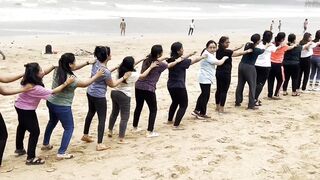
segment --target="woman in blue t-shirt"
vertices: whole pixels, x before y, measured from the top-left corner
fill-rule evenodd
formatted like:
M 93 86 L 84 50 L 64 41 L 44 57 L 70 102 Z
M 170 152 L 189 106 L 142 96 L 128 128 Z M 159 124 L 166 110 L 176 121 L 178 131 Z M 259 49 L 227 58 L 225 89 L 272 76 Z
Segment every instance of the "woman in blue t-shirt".
M 182 58 L 183 60 L 174 66 L 169 68 L 169 76 L 167 84 L 167 87 L 171 97 L 172 101 L 169 111 L 168 124 L 173 124 L 173 118 L 178 106 L 179 106 L 173 126 L 173 130 L 183 130 L 183 128 L 179 126 L 182 119 L 184 115 L 188 105 L 188 97 L 185 83 L 186 73 L 186 69 L 188 69 L 190 65 L 194 64 L 207 57 L 207 55 L 199 57 L 192 59 L 187 59 L 191 56 L 195 54 L 195 52 L 191 54 L 186 57 L 182 57 L 183 54 L 184 51 L 183 46 L 180 42 L 176 42 L 171 45 L 171 57 L 166 61 L 169 63 L 175 62 L 177 58 Z
M 95 48 L 94 55 L 97 59 L 92 67 L 91 74 L 92 78 L 101 68 L 105 71 L 104 76 L 98 79 L 88 87 L 87 91 L 88 105 L 88 112 L 85 121 L 84 130 L 84 134 L 81 140 L 87 142 L 93 142 L 92 138 L 88 135 L 91 123 L 96 112 L 98 116 L 98 137 L 96 149 L 97 151 L 101 151 L 110 148 L 109 146 L 105 146 L 102 142 L 105 128 L 106 115 L 107 109 L 107 105 L 106 96 L 107 86 L 112 87 L 116 87 L 122 82 L 129 77 L 129 73 L 124 74 L 124 76 L 114 81 L 111 77 L 111 72 L 107 68 L 107 64 L 111 59 L 111 51 L 109 47 L 102 46 L 98 46 Z

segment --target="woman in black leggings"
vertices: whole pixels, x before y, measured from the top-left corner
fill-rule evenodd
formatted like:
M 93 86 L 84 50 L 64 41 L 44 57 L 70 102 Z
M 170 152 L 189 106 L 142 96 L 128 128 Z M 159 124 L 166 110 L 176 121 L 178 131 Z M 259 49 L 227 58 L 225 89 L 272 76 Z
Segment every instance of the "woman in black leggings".
M 187 59 L 191 56 L 195 54 L 196 53 L 193 53 L 181 59 L 184 59 L 173 67 L 169 68 L 169 76 L 167 84 L 167 87 L 171 97 L 172 101 L 171 105 L 170 106 L 168 118 L 168 124 L 172 124 L 174 115 L 176 111 L 178 106 L 179 106 L 179 108 L 176 115 L 173 127 L 173 130 L 184 130 L 179 125 L 186 111 L 188 104 L 188 97 L 185 83 L 186 75 L 186 69 L 188 69 L 190 65 L 196 63 L 205 58 L 206 57 L 200 57 L 192 59 Z M 180 42 L 176 42 L 171 45 L 171 57 L 167 61 L 169 64 L 177 60 L 175 59 L 181 58 L 184 52 L 182 44 Z
M 168 64 L 159 58 L 162 56 L 163 50 L 161 45 L 154 45 L 151 49 L 151 53 L 143 62 L 141 72 L 142 73 L 147 70 L 152 63 L 156 61 L 159 62 L 158 66 L 152 69 L 147 76 L 142 79 L 140 79 L 136 82 L 135 87 L 136 107 L 134 113 L 133 125 L 134 131 L 139 131 L 138 126 L 141 113 L 143 106 L 145 100 L 149 108 L 150 113 L 149 111 L 148 127 L 146 136 L 150 138 L 159 136 L 159 134 L 154 131 L 154 126 L 156 118 L 157 110 L 157 103 L 155 89 L 156 91 L 156 85 L 160 77 L 161 73 L 169 67 L 170 68 L 182 61 L 182 57 L 173 62 Z
M 311 61 L 310 62 L 311 57 L 313 54 L 313 48 L 317 46 L 317 44 L 313 42 L 312 43 L 312 38 L 310 33 L 305 33 L 302 40 L 301 40 L 299 44 L 302 46 L 302 49 L 300 61 L 300 71 L 298 81 L 298 90 L 299 92 L 301 86 L 302 91 L 305 91 L 306 89 L 309 78 L 310 73 Z M 302 82 L 302 88 L 301 85 L 301 80 Z M 303 78 L 302 80 L 302 76 L 303 74 Z
M 252 50 L 248 50 L 240 52 L 233 52 L 242 48 L 244 46 L 243 45 L 240 47 L 233 50 L 228 49 L 230 43 L 229 38 L 230 37 L 222 36 L 219 41 L 218 45 L 218 49 L 216 53 L 216 57 L 219 61 L 220 60 L 225 56 L 229 57 L 228 58 L 223 65 L 217 67 L 216 73 L 217 87 L 215 95 L 216 103 L 218 112 L 220 113 L 224 113 L 224 108 L 227 96 L 227 94 L 231 81 L 232 60 L 232 57 L 235 57 L 243 55 L 252 52 Z
M 297 92 L 298 84 L 298 80 L 299 72 L 300 66 L 299 68 L 300 58 L 301 54 L 302 46 L 299 45 L 294 48 L 290 50 L 288 50 L 285 54 L 283 64 L 284 64 L 285 80 L 284 84 L 283 85 L 283 94 L 284 96 L 288 95 L 287 90 L 288 84 L 291 77 L 292 83 L 292 96 L 297 96 L 301 95 Z M 288 37 L 288 46 L 291 46 L 295 44 L 296 40 L 296 35 L 294 34 L 290 34 Z
M 1 113 L 0 114 L 0 167 L 1 169 L 3 155 L 7 139 L 8 135 L 5 123 Z M 0 88 L 0 94 L 3 95 L 12 95 L 27 91 L 32 88 L 29 86 L 27 86 L 19 89 L 11 90 L 1 87 Z M 15 76 L 9 77 L 0 77 L 0 82 L 3 83 L 7 83 L 15 81 L 19 79 L 24 75 L 22 74 L 20 74 Z

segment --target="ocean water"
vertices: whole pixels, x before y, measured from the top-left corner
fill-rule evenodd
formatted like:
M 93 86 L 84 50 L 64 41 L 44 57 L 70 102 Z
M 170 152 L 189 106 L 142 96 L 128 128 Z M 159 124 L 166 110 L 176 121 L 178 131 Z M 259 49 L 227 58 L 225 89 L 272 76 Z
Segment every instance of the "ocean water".
M 247 22 L 252 22 L 258 19 L 262 26 L 266 22 L 265 28 L 270 25 L 271 19 L 283 19 L 292 24 L 295 19 L 300 26 L 304 18 L 308 18 L 317 22 L 320 17 L 319 12 L 320 8 L 305 8 L 303 0 L 282 0 L 281 2 L 274 0 L 270 0 L 265 2 L 260 0 L 189 0 L 91 0 L 0 0 L 0 35 L 35 34 L 79 33 L 118 33 L 118 27 L 119 19 L 123 17 L 127 20 L 129 27 L 130 23 L 137 27 L 131 26 L 132 33 L 158 33 L 159 29 L 151 28 L 160 24 L 167 30 L 172 33 L 170 24 L 178 24 L 184 26 L 189 23 L 190 19 L 195 19 L 200 26 L 205 25 L 202 23 L 214 23 L 221 22 L 228 28 L 232 27 L 227 23 L 236 23 L 240 29 L 245 30 L 252 25 Z M 209 31 L 207 28 L 198 31 Z M 100 31 L 101 27 L 105 31 Z M 148 22 L 149 26 L 144 22 Z

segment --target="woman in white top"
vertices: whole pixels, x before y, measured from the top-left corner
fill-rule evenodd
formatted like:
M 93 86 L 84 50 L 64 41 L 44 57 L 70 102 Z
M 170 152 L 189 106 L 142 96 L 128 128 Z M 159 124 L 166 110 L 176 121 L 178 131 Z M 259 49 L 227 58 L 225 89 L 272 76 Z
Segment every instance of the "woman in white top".
M 224 57 L 220 60 L 217 60 L 215 54 L 215 53 L 217 49 L 217 45 L 215 41 L 211 40 L 209 40 L 206 45 L 206 48 L 202 51 L 201 56 L 203 55 L 207 55 L 208 57 L 201 62 L 200 67 L 200 72 L 198 80 L 199 84 L 200 84 L 201 92 L 200 96 L 198 98 L 195 110 L 192 113 L 195 117 L 199 119 L 210 118 L 206 113 L 207 108 L 207 104 L 209 100 L 210 96 L 210 92 L 211 86 L 214 82 L 215 76 L 215 65 L 222 65 L 228 57 Z
M 130 114 L 130 103 L 132 92 L 132 90 L 137 80 L 146 77 L 153 68 L 158 66 L 158 62 L 156 61 L 151 64 L 150 67 L 141 74 L 135 71 L 134 67 L 135 65 L 135 61 L 133 57 L 129 56 L 124 58 L 118 69 L 118 78 L 122 78 L 126 72 L 132 72 L 129 78 L 121 83 L 116 89 L 111 91 L 111 97 L 113 106 L 112 107 L 112 112 L 110 116 L 108 130 L 109 128 L 108 137 L 112 137 L 113 132 L 113 128 L 114 126 L 119 113 L 120 111 L 120 120 L 121 118 L 119 129 L 119 139 L 118 143 L 123 144 L 128 143 L 124 141 L 124 140 L 127 124 Z
M 257 106 L 261 106 L 261 102 L 259 99 L 259 97 L 268 78 L 271 67 L 271 53 L 276 51 L 277 47 L 273 44 L 269 45 L 273 37 L 273 33 L 272 32 L 267 30 L 267 31 L 264 32 L 262 40 L 258 46 L 256 47 L 260 49 L 265 49 L 264 53 L 258 56 L 258 57 L 255 64 L 257 75 L 257 79 L 255 96 L 256 104 Z
M 300 89 L 302 78 L 302 74 L 304 77 L 303 76 L 302 88 L 301 86 L 302 91 L 305 91 L 309 79 L 311 62 L 310 60 L 312 55 L 313 55 L 313 48 L 317 46 L 317 43 L 312 42 L 312 38 L 310 32 L 309 34 L 308 32 L 304 34 L 303 38 L 300 42 L 299 44 L 302 46 L 302 49 L 300 61 L 300 72 L 298 80 L 298 92 Z

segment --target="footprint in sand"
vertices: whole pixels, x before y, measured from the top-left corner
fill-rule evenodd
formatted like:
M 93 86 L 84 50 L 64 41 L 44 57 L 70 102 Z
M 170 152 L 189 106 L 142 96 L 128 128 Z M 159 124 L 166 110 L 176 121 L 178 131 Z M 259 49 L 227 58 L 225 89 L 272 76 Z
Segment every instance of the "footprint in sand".
M 202 136 L 199 134 L 193 134 L 192 137 L 195 138 L 200 138 Z
M 231 138 L 227 137 L 223 137 L 219 139 L 217 139 L 217 142 L 222 143 L 229 143 L 233 140 Z
M 14 167 L 1 167 L 0 169 L 0 173 L 8 173 L 14 170 Z

